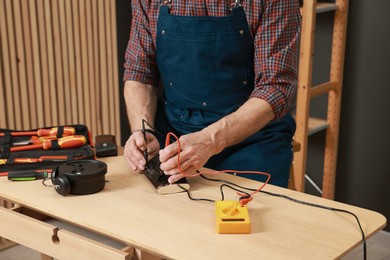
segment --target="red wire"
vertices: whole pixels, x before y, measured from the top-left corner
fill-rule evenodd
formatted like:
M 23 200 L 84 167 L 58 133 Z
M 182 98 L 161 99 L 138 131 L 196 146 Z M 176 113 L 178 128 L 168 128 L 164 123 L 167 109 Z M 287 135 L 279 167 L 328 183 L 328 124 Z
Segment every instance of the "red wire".
M 256 171 L 246 171 L 228 170 L 224 170 L 216 171 L 218 170 L 210 171 L 204 171 L 200 172 L 199 170 L 196 174 L 191 174 L 187 173 L 181 168 L 180 155 L 181 148 L 179 139 L 174 133 L 170 132 L 169 132 L 166 137 L 165 147 L 166 145 L 167 147 L 170 143 L 170 136 L 172 136 L 176 139 L 178 148 L 177 146 L 178 152 L 177 150 L 178 158 L 178 168 L 181 174 L 185 176 L 186 177 L 193 177 L 198 176 L 202 174 L 215 174 L 220 173 L 251 174 L 255 174 L 266 175 L 267 177 L 266 181 L 255 191 L 250 194 L 250 198 L 244 202 L 240 201 L 241 205 L 245 205 L 246 204 L 251 200 L 253 195 L 260 191 L 265 186 L 266 186 L 269 181 L 271 176 L 270 174 L 266 172 Z M 247 194 L 236 192 L 239 196 L 243 197 L 247 196 Z

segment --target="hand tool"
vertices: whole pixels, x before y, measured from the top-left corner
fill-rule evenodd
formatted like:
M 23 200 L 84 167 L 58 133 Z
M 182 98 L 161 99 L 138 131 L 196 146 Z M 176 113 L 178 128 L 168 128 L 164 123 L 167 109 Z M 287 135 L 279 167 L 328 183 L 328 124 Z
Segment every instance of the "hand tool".
M 58 144 L 58 147 L 62 149 L 72 148 L 76 148 L 86 144 L 86 139 L 84 136 L 80 135 L 72 135 L 74 136 L 69 136 L 63 137 L 57 140 Z M 41 149 L 48 150 L 53 148 L 52 145 L 52 140 L 46 140 L 46 141 L 40 144 L 28 145 L 24 146 L 12 147 L 10 149 L 11 152 L 19 151 L 32 150 Z
M 54 155 L 56 156 L 41 156 L 38 158 L 17 158 L 13 159 L 13 163 L 36 163 L 46 161 L 64 161 L 68 159 L 68 156 L 58 156 Z M 7 163 L 8 159 L 0 159 L 0 165 L 5 164 Z
M 38 144 L 42 143 L 47 140 L 54 140 L 58 138 L 55 136 L 44 136 L 40 137 L 36 136 L 32 136 L 30 139 L 22 141 L 12 143 L 12 146 L 28 145 L 31 144 Z
M 27 131 L 15 132 L 11 132 L 11 136 L 56 136 L 58 132 L 58 127 L 54 127 L 56 128 L 44 129 L 46 128 L 39 129 L 35 131 Z M 63 132 L 63 136 L 68 135 L 74 135 L 76 131 L 73 127 L 64 127 Z M 4 133 L 0 133 L 0 136 L 4 136 Z
M 19 171 L 9 171 L 7 175 L 9 180 L 16 181 L 26 181 L 42 179 L 48 178 L 48 173 L 52 171 L 53 170 L 21 170 Z

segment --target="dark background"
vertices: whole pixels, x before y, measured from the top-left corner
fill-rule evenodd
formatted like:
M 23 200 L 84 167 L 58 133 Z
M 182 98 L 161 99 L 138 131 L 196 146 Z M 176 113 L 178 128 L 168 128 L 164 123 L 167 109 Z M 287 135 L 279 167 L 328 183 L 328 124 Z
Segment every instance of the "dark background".
M 344 76 L 337 171 L 335 200 L 380 212 L 390 220 L 390 172 L 387 162 L 390 151 L 390 117 L 387 112 L 390 101 L 390 84 L 387 79 L 390 75 L 390 6 L 390 0 L 350 0 Z M 313 85 L 327 81 L 329 77 L 333 13 L 321 13 L 317 17 L 313 77 Z M 123 72 L 124 54 L 129 36 L 131 12 L 130 0 L 117 0 L 118 42 L 120 93 L 124 93 L 122 80 Z M 320 186 L 322 180 L 323 154 L 325 139 L 325 131 L 309 136 L 307 174 Z M 310 116 L 326 118 L 327 96 L 312 99 Z M 122 146 L 129 135 L 129 131 L 123 97 L 121 104 L 122 130 Z M 315 195 L 321 195 L 311 184 L 306 182 L 306 192 Z M 390 232 L 390 225 L 385 229 Z

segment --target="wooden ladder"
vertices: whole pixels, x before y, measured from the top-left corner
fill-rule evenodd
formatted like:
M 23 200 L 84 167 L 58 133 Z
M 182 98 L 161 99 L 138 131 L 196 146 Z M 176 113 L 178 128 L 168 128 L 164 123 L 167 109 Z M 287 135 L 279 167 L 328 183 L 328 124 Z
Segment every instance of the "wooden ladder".
M 294 170 L 295 188 L 299 191 L 304 191 L 307 155 L 308 136 L 326 129 L 326 136 L 324 158 L 324 164 L 322 188 L 322 197 L 330 199 L 334 199 L 338 142 L 341 101 L 345 48 L 348 10 L 348 0 L 336 0 L 335 3 L 319 3 L 315 0 L 304 0 L 302 10 L 302 26 L 300 52 L 300 58 L 297 95 L 296 114 L 297 129 L 294 138 L 300 145 L 300 150 L 294 153 Z M 314 45 L 316 18 L 317 13 L 335 11 L 333 31 L 331 64 L 329 81 L 316 86 L 312 86 L 312 76 Z M 324 94 L 328 94 L 327 119 L 310 118 L 310 99 Z

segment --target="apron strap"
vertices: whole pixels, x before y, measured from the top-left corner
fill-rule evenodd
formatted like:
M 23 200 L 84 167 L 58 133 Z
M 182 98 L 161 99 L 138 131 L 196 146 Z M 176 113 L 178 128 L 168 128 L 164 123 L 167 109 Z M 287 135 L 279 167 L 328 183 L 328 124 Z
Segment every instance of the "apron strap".
M 231 4 L 230 4 L 229 8 L 231 11 L 236 7 L 238 7 L 242 5 L 242 0 L 232 0 Z M 163 0 L 161 4 L 161 6 L 168 6 L 169 11 L 170 10 L 172 5 L 172 0 Z

